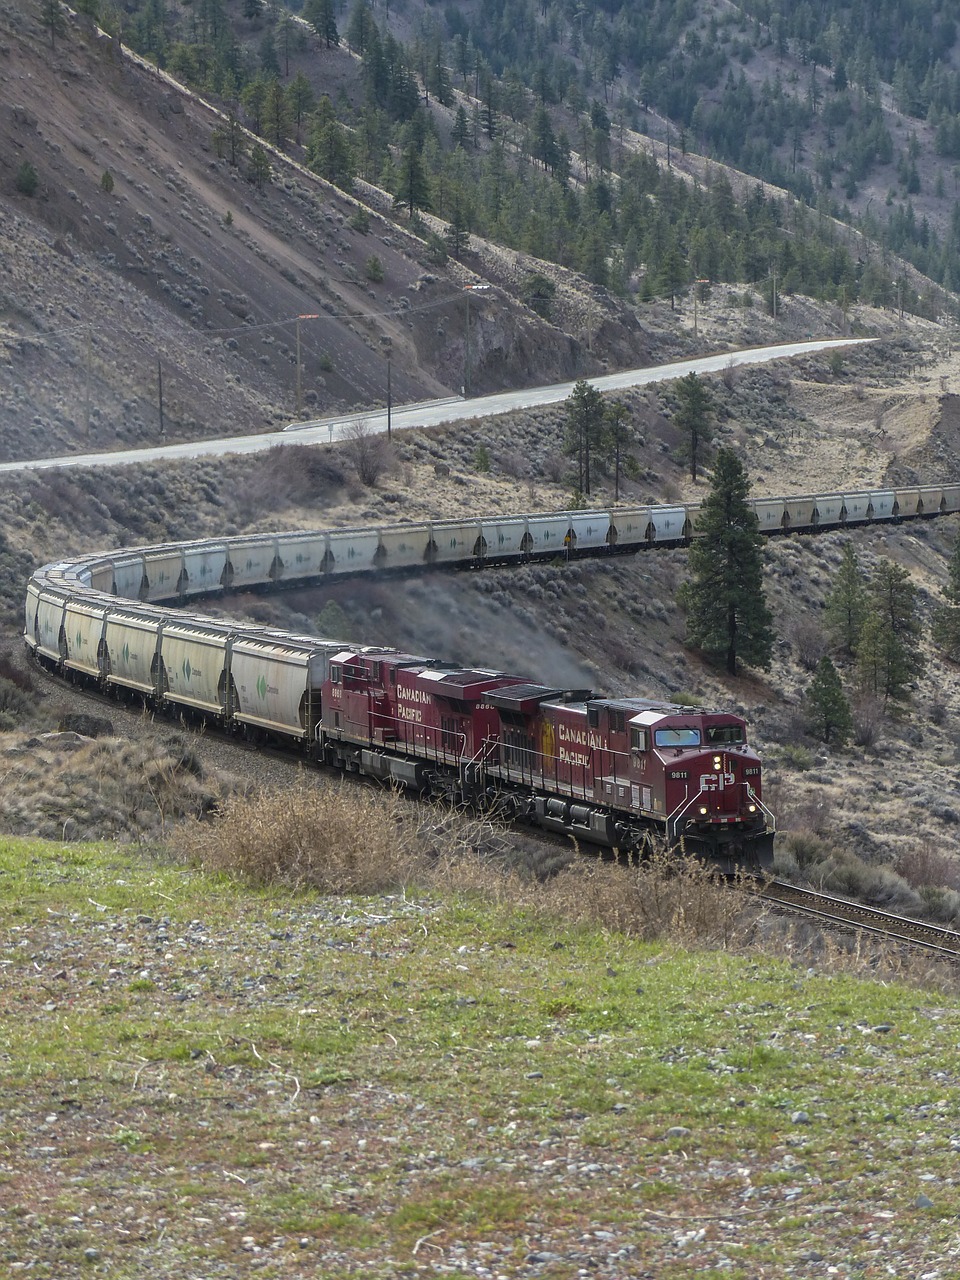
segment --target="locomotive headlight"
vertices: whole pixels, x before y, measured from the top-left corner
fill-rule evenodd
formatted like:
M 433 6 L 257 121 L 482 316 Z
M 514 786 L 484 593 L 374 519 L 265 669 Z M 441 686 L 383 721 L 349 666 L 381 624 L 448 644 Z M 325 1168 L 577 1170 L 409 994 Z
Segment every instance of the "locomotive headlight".
M 755 813 L 757 808 L 755 804 L 750 804 L 747 808 L 749 813 Z
M 708 812 L 707 806 L 700 806 L 699 812 L 702 816 L 706 816 Z
M 713 758 L 714 769 L 718 771 L 722 771 L 722 757 L 719 755 L 715 755 Z

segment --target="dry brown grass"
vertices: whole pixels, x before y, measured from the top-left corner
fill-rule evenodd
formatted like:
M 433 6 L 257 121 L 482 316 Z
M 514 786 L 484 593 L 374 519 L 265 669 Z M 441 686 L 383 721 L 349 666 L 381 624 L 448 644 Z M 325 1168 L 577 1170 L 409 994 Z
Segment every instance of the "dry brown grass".
M 663 847 L 638 866 L 613 866 L 589 860 L 575 862 L 537 889 L 530 905 L 569 923 L 601 928 L 647 941 L 670 941 L 686 946 L 733 947 L 745 942 L 752 930 L 756 913 L 753 905 L 706 866 L 691 857 L 678 857 Z
M 388 791 L 374 791 L 346 783 L 332 786 L 302 774 L 292 787 L 227 797 L 213 820 L 190 823 L 177 835 L 178 851 L 208 871 L 234 873 L 259 885 L 278 884 L 296 890 L 312 889 L 325 893 L 373 893 L 401 885 L 411 878 L 421 859 L 417 836 L 418 826 L 416 810 Z
M 638 938 L 710 946 L 730 946 L 745 940 L 752 931 L 757 909 L 699 862 L 660 850 L 639 866 L 611 865 L 595 859 L 578 859 L 562 847 L 533 850 L 533 843 L 513 830 L 471 815 L 430 807 L 417 808 L 389 791 L 368 789 L 345 783 L 331 786 L 303 774 L 293 789 L 227 797 L 215 819 L 191 823 L 178 837 L 178 851 L 207 870 L 237 874 L 259 885 L 276 884 L 297 890 L 311 889 L 326 893 L 374 893 L 414 883 L 444 894 L 475 896 L 574 924 L 595 927 Z
M 87 738 L 72 732 L 54 732 L 28 738 L 11 732 L 0 737 L 0 822 L 7 833 L 70 841 L 112 839 L 141 841 L 163 839 L 173 825 L 188 816 L 204 813 L 218 801 L 229 781 L 208 771 L 186 739 L 177 734 L 155 734 L 129 741 L 117 738 Z

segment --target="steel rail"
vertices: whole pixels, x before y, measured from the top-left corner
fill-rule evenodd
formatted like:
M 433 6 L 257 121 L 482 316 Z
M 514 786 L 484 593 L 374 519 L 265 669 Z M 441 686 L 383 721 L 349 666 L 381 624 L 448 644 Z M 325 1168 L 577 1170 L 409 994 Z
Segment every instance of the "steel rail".
M 758 883 L 753 891 L 762 899 L 796 912 L 833 924 L 924 949 L 960 961 L 960 932 L 910 917 L 900 916 L 876 907 L 777 880 Z

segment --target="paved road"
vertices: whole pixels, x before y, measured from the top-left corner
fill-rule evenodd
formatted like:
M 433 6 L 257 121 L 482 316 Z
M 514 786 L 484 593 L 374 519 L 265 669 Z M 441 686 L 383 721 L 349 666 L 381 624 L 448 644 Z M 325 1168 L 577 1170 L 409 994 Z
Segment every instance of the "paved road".
M 386 409 L 291 425 L 281 431 L 103 453 L 76 454 L 0 464 L 0 472 L 21 472 L 60 468 L 119 466 L 159 461 L 260 452 L 281 444 L 325 443 L 337 439 L 359 419 L 364 419 L 370 432 L 379 433 L 387 431 Z M 570 396 L 574 383 L 568 382 L 463 400 L 457 397 L 410 406 L 398 406 L 392 410 L 392 430 L 432 426 L 451 422 L 477 419 L 513 411 L 558 403 Z M 709 373 L 722 371 L 728 367 L 760 363 L 833 348 L 859 345 L 873 339 L 829 339 L 777 345 L 733 352 L 601 376 L 588 380 L 600 391 L 615 391 L 678 378 L 692 372 Z

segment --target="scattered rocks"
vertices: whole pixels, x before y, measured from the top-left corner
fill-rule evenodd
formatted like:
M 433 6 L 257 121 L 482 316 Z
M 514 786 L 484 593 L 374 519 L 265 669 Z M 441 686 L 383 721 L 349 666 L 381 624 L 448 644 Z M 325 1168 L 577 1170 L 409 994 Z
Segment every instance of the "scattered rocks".
M 80 712 L 71 712 L 62 716 L 59 723 L 60 732 L 69 732 L 89 738 L 96 738 L 113 736 L 113 723 L 110 719 L 90 713 Z

